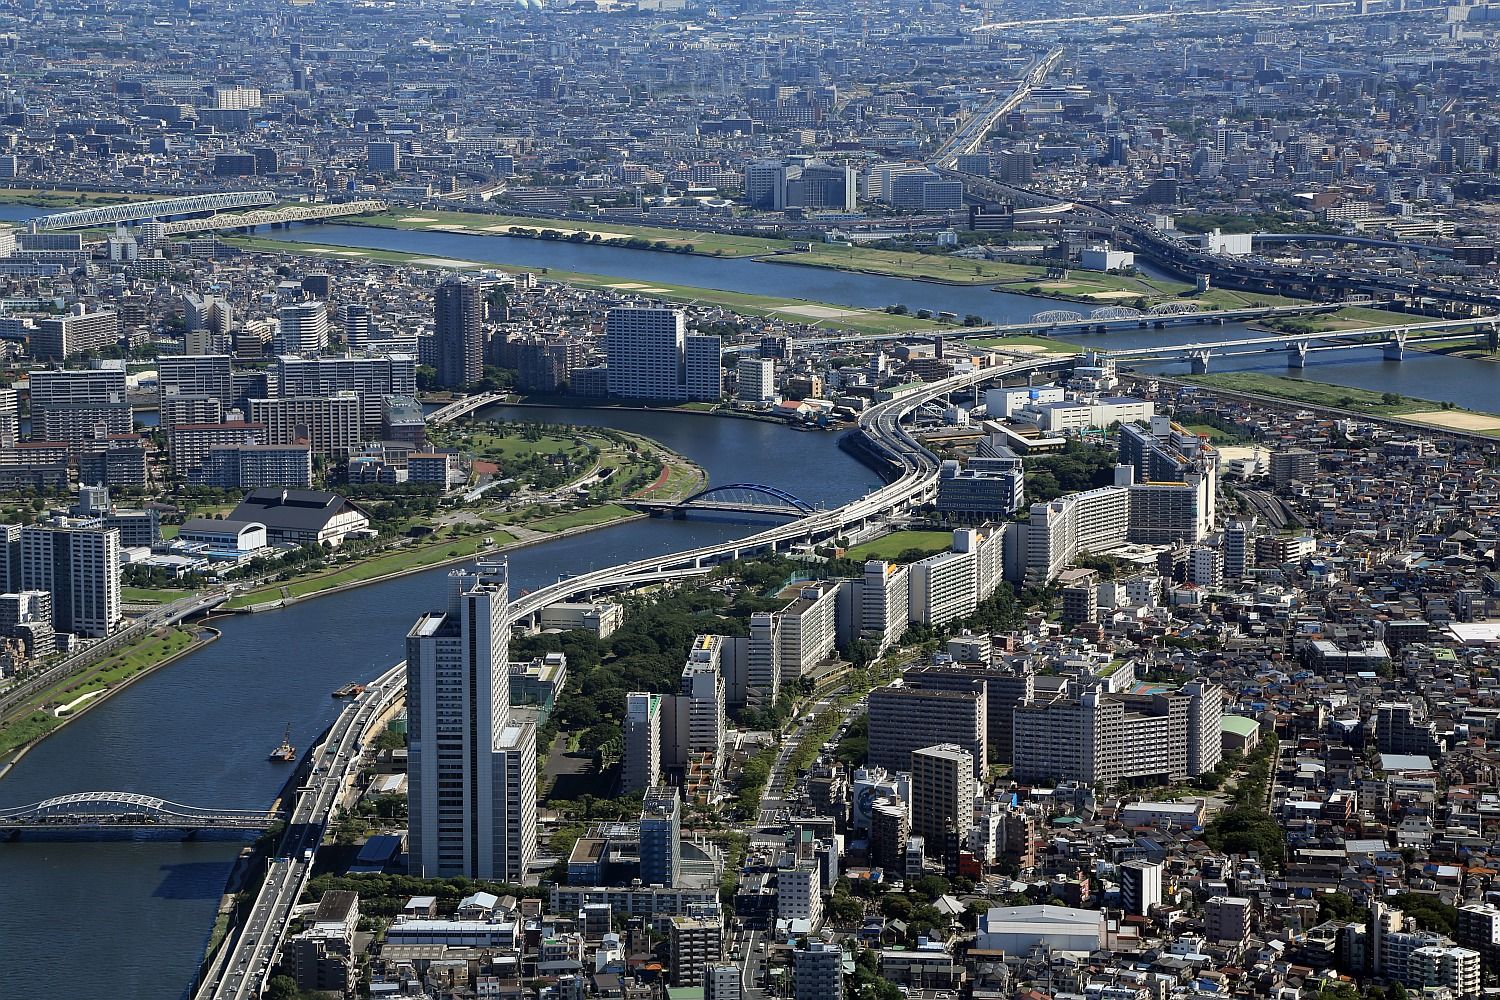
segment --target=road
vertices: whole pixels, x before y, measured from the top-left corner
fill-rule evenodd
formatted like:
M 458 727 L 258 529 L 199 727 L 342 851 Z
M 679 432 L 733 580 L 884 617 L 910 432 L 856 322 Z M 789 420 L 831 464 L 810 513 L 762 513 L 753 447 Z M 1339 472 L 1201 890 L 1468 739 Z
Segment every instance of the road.
M 200 1000 L 239 1000 L 260 995 L 275 968 L 294 908 L 307 884 L 325 829 L 337 811 L 339 798 L 356 771 L 368 728 L 404 690 L 405 670 L 404 662 L 382 674 L 342 711 L 323 743 L 311 754 L 309 783 L 300 789 L 281 842 L 246 921 L 232 941 L 226 941 L 195 996 Z

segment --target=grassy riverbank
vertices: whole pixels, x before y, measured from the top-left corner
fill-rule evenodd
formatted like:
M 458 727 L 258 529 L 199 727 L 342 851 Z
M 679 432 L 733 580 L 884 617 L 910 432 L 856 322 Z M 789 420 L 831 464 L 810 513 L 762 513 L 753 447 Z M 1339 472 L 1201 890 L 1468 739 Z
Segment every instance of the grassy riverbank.
M 888 313 L 878 310 L 858 309 L 801 299 L 744 293 L 661 282 L 635 282 L 613 276 L 546 268 L 528 268 L 386 250 L 341 247 L 238 236 L 224 240 L 244 250 L 448 269 L 484 269 L 511 273 L 532 272 L 547 279 L 581 287 L 633 292 L 655 299 L 720 306 L 743 315 L 776 317 L 791 322 L 801 322 L 859 333 L 880 333 L 927 332 L 958 327 L 915 316 Z M 768 285 L 774 274 L 767 272 Z
M 108 692 L 185 653 L 202 642 L 195 630 L 174 627 L 161 629 L 141 638 L 79 672 L 57 682 L 11 710 L 0 721 L 0 758 L 63 726 L 81 711 L 106 698 Z
M 1183 381 L 1207 387 L 1256 394 L 1313 406 L 1332 408 L 1375 417 L 1397 419 L 1426 425 L 1438 429 L 1461 431 L 1500 437 L 1500 415 L 1466 409 L 1435 401 L 1282 376 L 1251 372 L 1228 372 L 1203 375 L 1175 376 Z

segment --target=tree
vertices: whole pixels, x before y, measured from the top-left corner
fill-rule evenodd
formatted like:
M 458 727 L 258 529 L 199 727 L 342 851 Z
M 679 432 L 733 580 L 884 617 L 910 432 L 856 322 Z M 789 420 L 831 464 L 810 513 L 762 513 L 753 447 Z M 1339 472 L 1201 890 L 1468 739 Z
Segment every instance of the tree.
M 300 1000 L 300 992 L 294 979 L 286 975 L 278 975 L 270 980 L 265 994 L 266 1000 Z

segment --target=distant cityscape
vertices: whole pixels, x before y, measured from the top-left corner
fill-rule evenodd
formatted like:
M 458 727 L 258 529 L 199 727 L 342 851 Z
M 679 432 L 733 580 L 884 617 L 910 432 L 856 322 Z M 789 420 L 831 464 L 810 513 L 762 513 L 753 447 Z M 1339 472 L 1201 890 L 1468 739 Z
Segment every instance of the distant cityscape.
M 495 4 L 16 3 L 0 9 L 0 956 L 5 996 L 558 1000 L 1468 1000 L 1500 991 L 1500 710 L 1495 706 L 1500 624 L 1500 368 L 1500 9 L 1483 0 L 1351 0 L 1274 4 L 706 4 L 690 0 L 525 0 Z

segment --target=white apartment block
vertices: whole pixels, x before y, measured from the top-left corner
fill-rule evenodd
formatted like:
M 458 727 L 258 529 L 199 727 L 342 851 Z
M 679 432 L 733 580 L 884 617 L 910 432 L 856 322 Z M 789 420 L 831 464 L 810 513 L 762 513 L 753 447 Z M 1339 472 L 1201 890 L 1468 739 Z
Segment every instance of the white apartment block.
M 960 844 L 966 844 L 969 832 L 974 824 L 974 809 L 976 790 L 974 758 L 967 750 L 951 743 L 917 749 L 911 753 L 911 834 L 922 836 L 928 845 L 941 845 L 950 830 L 958 833 Z
M 794 867 L 779 869 L 777 876 L 777 920 L 803 920 L 811 923 L 811 929 L 816 929 L 823 921 L 822 879 L 818 863 L 804 860 Z
M 716 774 L 722 765 L 723 739 L 725 731 L 725 684 L 721 669 L 723 638 L 716 635 L 701 635 L 696 638 L 680 677 L 679 692 L 664 701 L 662 756 L 664 765 L 675 768 L 685 767 L 691 755 L 709 754 Z
M 837 643 L 837 588 L 827 582 L 802 586 L 797 599 L 780 612 L 780 678 L 784 683 L 800 678 L 833 653 Z
M 376 356 L 342 356 L 307 358 L 289 355 L 279 356 L 272 373 L 273 395 L 280 397 L 318 397 L 352 392 L 359 397 L 362 416 L 362 430 L 369 437 L 379 437 L 383 412 L 382 398 L 389 395 L 413 396 L 416 392 L 416 358 L 410 354 L 394 353 Z
M 1144 695 L 1109 693 L 1098 687 L 1045 702 L 1033 701 L 1016 707 L 1014 713 L 1013 772 L 1018 780 L 1068 779 L 1091 784 L 1137 778 L 1183 780 L 1213 769 L 1221 758 L 1222 689 L 1194 680 L 1175 692 Z
M 306 301 L 282 307 L 278 312 L 279 331 L 275 339 L 280 353 L 297 354 L 315 354 L 327 349 L 329 342 L 329 319 L 326 305 L 320 301 Z
M 407 678 L 409 731 L 410 871 L 427 877 L 456 876 L 521 882 L 536 854 L 536 754 L 534 725 L 516 723 L 510 718 L 508 649 L 509 635 L 506 568 L 500 563 L 481 563 L 472 571 L 457 570 L 448 577 L 447 608 L 422 615 L 407 636 Z
M 743 402 L 769 403 L 775 400 L 777 396 L 775 360 L 745 356 L 736 365 L 737 391 L 737 398 Z
M 1025 529 L 1025 578 L 1028 585 L 1044 585 L 1052 580 L 1080 554 L 1107 551 L 1124 543 L 1129 533 L 1130 498 L 1128 488 L 1111 485 L 1031 505 L 1029 521 Z
M 860 637 L 875 643 L 882 652 L 897 642 L 905 631 L 909 623 L 909 588 L 907 567 L 878 560 L 865 562 L 863 577 L 855 581 L 856 620 Z
M 689 401 L 718 402 L 722 396 L 722 372 L 721 343 L 718 337 L 687 334 L 685 313 L 679 309 L 643 307 L 621 307 L 609 310 L 605 328 L 606 384 L 609 396 L 678 402 Z

